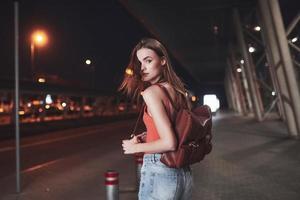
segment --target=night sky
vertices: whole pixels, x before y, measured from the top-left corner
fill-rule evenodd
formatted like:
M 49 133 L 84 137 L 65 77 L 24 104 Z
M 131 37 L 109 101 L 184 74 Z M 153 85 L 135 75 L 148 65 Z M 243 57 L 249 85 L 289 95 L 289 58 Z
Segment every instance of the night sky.
M 49 36 L 49 43 L 45 46 L 36 50 L 35 64 L 37 73 L 56 75 L 60 78 L 74 83 L 74 86 L 90 89 L 92 80 L 96 77 L 96 90 L 115 90 L 120 82 L 121 76 L 128 62 L 131 50 L 140 39 L 147 36 L 151 36 L 125 9 L 118 1 L 111 0 L 97 1 L 27 1 L 19 1 L 20 19 L 20 78 L 23 80 L 29 79 L 31 74 L 30 67 L 30 36 L 33 30 L 40 28 L 46 30 Z M 13 47 L 14 43 L 13 32 L 13 5 L 12 1 L 1 1 L 0 6 L 0 11 L 1 15 L 0 20 L 1 25 L 0 36 L 0 42 L 1 46 L 0 55 L 1 65 L 0 80 L 12 80 L 14 75 L 13 54 Z M 84 62 L 88 57 L 92 62 L 92 67 L 88 67 Z
M 33 30 L 40 28 L 48 32 L 49 40 L 48 44 L 44 47 L 36 49 L 35 56 L 35 68 L 37 73 L 55 76 L 66 82 L 74 88 L 79 88 L 88 90 L 107 91 L 116 91 L 129 60 L 131 50 L 140 39 L 151 35 L 138 20 L 131 16 L 119 1 L 115 0 L 84 0 L 86 1 L 56 0 L 20 0 L 19 8 L 20 12 L 20 79 L 24 81 L 31 80 L 30 45 L 30 37 Z M 13 85 L 12 81 L 14 77 L 14 58 L 13 49 L 14 43 L 13 4 L 13 0 L 0 0 L 0 11 L 1 15 L 0 20 L 1 27 L 0 32 L 0 71 L 0 88 L 5 88 L 9 84 Z M 280 0 L 283 16 L 286 25 L 289 23 L 298 11 L 295 0 L 289 1 Z M 172 62 L 175 70 L 188 86 L 196 85 L 195 83 L 178 61 L 171 56 Z M 84 61 L 88 58 L 92 60 L 92 66 L 88 67 Z

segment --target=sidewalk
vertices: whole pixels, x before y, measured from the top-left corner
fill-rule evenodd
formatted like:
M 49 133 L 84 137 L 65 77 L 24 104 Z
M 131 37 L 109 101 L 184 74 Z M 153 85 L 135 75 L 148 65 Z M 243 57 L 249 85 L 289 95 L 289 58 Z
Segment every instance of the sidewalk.
M 218 115 L 214 122 L 214 147 L 213 151 L 204 162 L 193 167 L 195 179 L 195 187 L 193 199 L 210 200 L 291 200 L 300 199 L 300 142 L 295 140 L 289 139 L 287 135 L 287 130 L 282 122 L 278 120 L 269 120 L 259 123 L 250 118 L 244 117 L 239 117 L 229 113 Z
M 213 151 L 202 163 L 192 166 L 194 177 L 194 183 L 193 200 L 293 200 L 300 199 L 300 142 L 287 138 L 287 131 L 282 122 L 277 120 L 269 120 L 259 123 L 250 118 L 237 116 L 230 113 L 218 113 L 214 120 L 213 135 L 214 147 Z M 104 153 L 98 149 L 88 149 L 79 155 L 74 155 L 64 161 L 59 160 L 55 163 L 50 165 L 46 170 L 38 170 L 23 177 L 23 191 L 18 199 L 14 193 L 14 187 L 13 177 L 7 177 L 7 180 L 1 180 L 0 185 L 1 191 L 10 191 L 9 195 L 3 196 L 3 200 L 19 199 L 24 200 L 63 200 L 67 199 L 78 200 L 88 200 L 105 199 L 104 172 L 108 169 L 118 170 L 120 174 L 120 190 L 132 190 L 135 185 L 135 165 L 133 157 L 123 155 L 120 149 L 120 135 L 116 135 L 102 142 L 110 143 L 111 148 Z M 136 193 L 128 192 L 120 192 L 120 200 L 137 200 Z M 73 168 L 64 168 L 66 164 Z

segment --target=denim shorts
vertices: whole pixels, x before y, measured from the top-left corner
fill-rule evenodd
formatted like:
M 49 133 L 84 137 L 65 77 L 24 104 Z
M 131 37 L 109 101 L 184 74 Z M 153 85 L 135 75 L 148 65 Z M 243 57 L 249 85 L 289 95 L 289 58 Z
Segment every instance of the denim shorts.
M 186 167 L 178 169 L 168 167 L 160 161 L 161 154 L 144 154 L 143 165 L 141 169 L 141 177 L 139 189 L 139 200 L 190 200 L 192 191 L 193 183 L 191 171 L 190 167 Z

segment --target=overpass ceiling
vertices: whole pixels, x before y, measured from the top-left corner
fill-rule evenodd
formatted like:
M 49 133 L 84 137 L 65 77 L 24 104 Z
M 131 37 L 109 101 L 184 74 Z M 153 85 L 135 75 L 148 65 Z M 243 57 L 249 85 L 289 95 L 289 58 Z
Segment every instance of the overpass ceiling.
M 169 51 L 188 72 L 193 76 L 198 83 L 223 83 L 225 71 L 226 63 L 227 45 L 229 40 L 234 37 L 231 27 L 231 18 L 232 8 L 236 7 L 242 10 L 251 10 L 255 4 L 254 0 L 243 1 L 239 0 L 223 0 L 179 1 L 155 0 L 151 1 L 147 0 L 119 0 L 130 14 L 134 16 L 153 36 L 157 38 L 165 44 Z M 214 33 L 214 25 L 219 29 L 217 34 Z

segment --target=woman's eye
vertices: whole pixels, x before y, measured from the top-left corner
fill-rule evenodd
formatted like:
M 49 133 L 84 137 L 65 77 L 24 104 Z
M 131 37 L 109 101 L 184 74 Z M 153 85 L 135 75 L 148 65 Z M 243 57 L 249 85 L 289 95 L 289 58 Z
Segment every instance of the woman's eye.
M 153 61 L 151 60 L 146 60 L 147 63 L 151 63 Z

